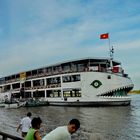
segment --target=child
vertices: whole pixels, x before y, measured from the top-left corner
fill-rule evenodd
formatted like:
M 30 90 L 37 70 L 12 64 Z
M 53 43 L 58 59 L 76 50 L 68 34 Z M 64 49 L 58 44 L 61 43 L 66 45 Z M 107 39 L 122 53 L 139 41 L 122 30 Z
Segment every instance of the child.
M 41 140 L 41 136 L 39 131 L 42 121 L 40 118 L 40 117 L 35 118 L 37 117 L 33 118 L 31 122 L 32 128 L 30 128 L 25 138 L 25 140 Z

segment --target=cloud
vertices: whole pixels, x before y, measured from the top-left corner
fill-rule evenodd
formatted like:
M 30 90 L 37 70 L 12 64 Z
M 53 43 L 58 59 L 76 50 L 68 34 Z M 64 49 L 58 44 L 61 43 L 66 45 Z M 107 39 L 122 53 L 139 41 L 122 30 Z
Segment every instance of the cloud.
M 100 40 L 99 36 L 103 33 L 109 32 L 110 40 L 110 44 L 114 46 L 115 52 L 114 56 L 122 62 L 128 71 L 133 77 L 133 71 L 131 68 L 136 66 L 132 62 L 138 62 L 139 58 L 138 56 L 140 40 L 139 42 L 139 34 L 140 30 L 139 26 L 140 14 L 139 5 L 140 7 L 140 2 L 135 1 L 114 1 L 108 0 L 104 1 L 100 0 L 96 1 L 84 0 L 75 1 L 75 0 L 66 1 L 64 0 L 56 1 L 58 0 L 44 0 L 40 1 L 26 0 L 22 1 L 14 0 L 11 2 L 0 3 L 5 7 L 0 9 L 4 15 L 0 18 L 3 24 L 0 24 L 0 39 L 1 43 L 0 48 L 0 65 L 1 67 L 0 72 L 0 76 L 5 75 L 46 65 L 70 59 L 91 56 L 98 57 L 109 56 L 109 51 L 108 40 Z M 139 69 L 139 66 L 136 68 Z

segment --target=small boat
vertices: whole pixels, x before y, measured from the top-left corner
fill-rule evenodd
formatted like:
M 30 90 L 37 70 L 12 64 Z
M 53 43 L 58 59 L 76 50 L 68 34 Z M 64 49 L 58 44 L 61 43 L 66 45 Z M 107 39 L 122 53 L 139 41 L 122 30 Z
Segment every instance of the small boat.
M 5 103 L 5 108 L 12 109 L 18 108 L 21 107 L 18 103 Z
M 5 108 L 17 108 L 21 107 L 25 105 L 25 102 L 21 102 L 15 99 L 10 99 L 12 100 L 5 100 L 4 104 Z
M 32 98 L 31 99 L 27 99 L 25 105 L 23 106 L 28 107 L 33 107 L 44 106 L 48 106 L 49 105 L 48 101 L 42 101 L 38 99 Z

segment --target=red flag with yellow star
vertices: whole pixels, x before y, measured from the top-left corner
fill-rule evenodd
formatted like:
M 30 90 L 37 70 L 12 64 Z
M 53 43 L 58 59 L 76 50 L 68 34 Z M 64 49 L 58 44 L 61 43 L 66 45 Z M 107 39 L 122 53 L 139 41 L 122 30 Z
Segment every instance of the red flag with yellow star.
M 109 34 L 107 33 L 103 34 L 101 34 L 100 37 L 100 39 L 108 39 L 109 38 Z

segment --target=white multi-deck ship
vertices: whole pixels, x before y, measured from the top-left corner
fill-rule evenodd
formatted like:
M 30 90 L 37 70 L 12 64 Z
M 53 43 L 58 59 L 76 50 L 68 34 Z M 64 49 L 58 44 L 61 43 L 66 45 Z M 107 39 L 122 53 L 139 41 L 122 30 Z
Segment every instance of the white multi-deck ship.
M 21 100 L 22 99 L 27 100 L 30 98 L 35 99 L 37 98 L 42 101 L 47 101 L 49 105 L 78 106 L 98 106 L 121 105 L 130 105 L 131 99 L 127 94 L 134 86 L 129 76 L 124 71 L 121 66 L 121 63 L 110 58 L 85 58 L 59 63 L 52 65 L 15 74 L 0 78 L 0 97 L 1 101 L 11 97 L 17 100 Z

